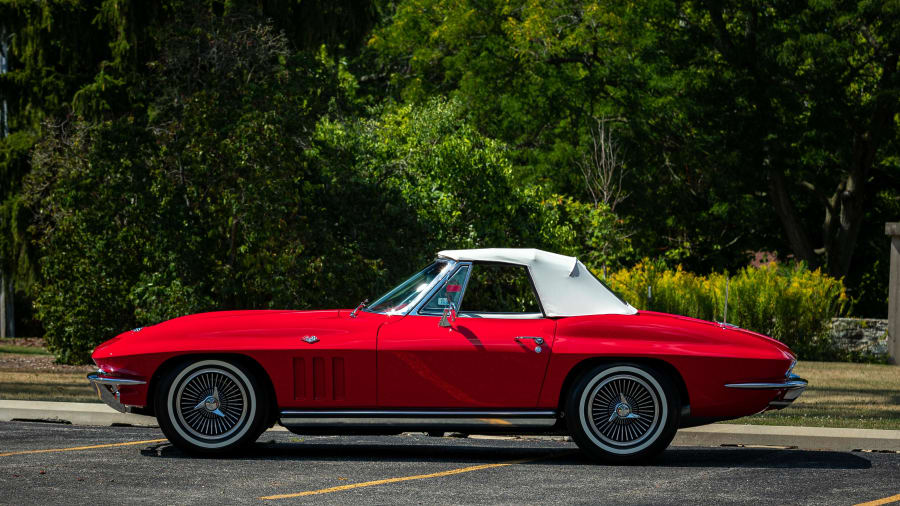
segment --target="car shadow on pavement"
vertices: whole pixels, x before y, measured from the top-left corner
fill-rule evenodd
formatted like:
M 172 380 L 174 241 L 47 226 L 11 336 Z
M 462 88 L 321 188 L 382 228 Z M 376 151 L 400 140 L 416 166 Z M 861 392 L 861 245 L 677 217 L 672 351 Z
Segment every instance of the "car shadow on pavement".
M 786 469 L 868 469 L 872 467 L 871 461 L 860 454 L 843 451 L 808 450 L 769 448 L 722 447 L 716 448 L 680 448 L 670 448 L 657 458 L 655 465 L 662 467 L 675 467 L 696 468 L 707 467 L 716 468 L 720 467 Z
M 141 450 L 143 456 L 160 458 L 191 459 L 202 458 L 236 460 L 342 461 L 353 462 L 435 462 L 464 465 L 502 463 L 512 461 L 527 460 L 521 464 L 572 466 L 598 465 L 570 444 L 561 444 L 557 447 L 487 446 L 479 444 L 418 444 L 414 442 L 376 444 L 366 443 L 344 443 L 270 442 L 257 444 L 229 455 L 207 457 L 188 454 L 167 443 L 153 445 Z M 716 448 L 672 447 L 650 462 L 630 465 L 655 467 L 706 468 L 804 469 L 867 469 L 872 467 L 871 462 L 861 454 L 835 451 L 812 451 L 792 449 L 724 447 Z

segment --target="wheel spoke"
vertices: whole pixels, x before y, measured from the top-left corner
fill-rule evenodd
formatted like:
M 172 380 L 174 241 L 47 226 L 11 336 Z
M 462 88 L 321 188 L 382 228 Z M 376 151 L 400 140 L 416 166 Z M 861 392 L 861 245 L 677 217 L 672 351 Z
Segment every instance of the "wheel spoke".
M 607 379 L 593 389 L 588 407 L 597 435 L 608 442 L 618 446 L 626 446 L 636 444 L 648 436 L 657 425 L 659 416 L 659 402 L 656 394 L 647 383 L 640 378 L 630 375 L 618 375 Z
M 176 405 L 177 414 L 183 428 L 196 437 L 204 439 L 227 437 L 237 429 L 247 416 L 248 406 L 248 399 L 245 386 L 231 373 L 220 368 L 207 368 L 196 372 L 185 379 L 178 388 Z

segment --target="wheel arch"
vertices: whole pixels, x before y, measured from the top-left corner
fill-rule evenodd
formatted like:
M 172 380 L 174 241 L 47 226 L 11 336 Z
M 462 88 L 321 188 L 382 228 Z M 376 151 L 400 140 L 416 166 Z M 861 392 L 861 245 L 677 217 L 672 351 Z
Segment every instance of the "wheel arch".
M 278 408 L 274 385 L 269 375 L 259 362 L 247 355 L 239 353 L 191 353 L 171 357 L 159 365 L 152 375 L 148 385 L 146 407 L 143 414 L 154 416 L 154 399 L 162 379 L 168 372 L 184 363 L 202 360 L 219 360 L 237 363 L 246 367 L 258 378 L 267 392 L 269 403 L 267 416 L 269 424 L 274 424 L 278 415 Z
M 690 416 L 690 399 L 686 384 L 682 376 L 675 366 L 662 359 L 642 357 L 617 356 L 615 357 L 594 357 L 585 359 L 573 366 L 567 374 L 563 382 L 559 393 L 558 410 L 564 413 L 566 395 L 578 378 L 588 370 L 599 365 L 615 363 L 630 363 L 648 366 L 669 376 L 679 393 L 680 406 L 680 417 Z

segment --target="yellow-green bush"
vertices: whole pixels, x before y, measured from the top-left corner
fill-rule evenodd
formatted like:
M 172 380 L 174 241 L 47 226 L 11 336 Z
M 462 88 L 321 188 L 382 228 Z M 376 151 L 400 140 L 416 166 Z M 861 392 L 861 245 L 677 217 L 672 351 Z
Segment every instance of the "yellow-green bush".
M 830 319 L 843 313 L 848 302 L 843 283 L 817 270 L 811 271 L 802 264 L 782 265 L 773 262 L 759 267 L 747 267 L 730 276 L 723 273 L 714 273 L 708 276 L 699 276 L 685 271 L 679 266 L 673 270 L 646 259 L 629 269 L 618 270 L 607 279 L 608 284 L 626 300 L 639 309 L 678 314 L 708 320 L 723 321 L 725 316 L 726 282 L 728 286 L 727 322 L 771 336 L 787 344 L 803 359 L 820 359 L 835 358 L 837 352 L 832 349 L 828 335 L 828 326 Z

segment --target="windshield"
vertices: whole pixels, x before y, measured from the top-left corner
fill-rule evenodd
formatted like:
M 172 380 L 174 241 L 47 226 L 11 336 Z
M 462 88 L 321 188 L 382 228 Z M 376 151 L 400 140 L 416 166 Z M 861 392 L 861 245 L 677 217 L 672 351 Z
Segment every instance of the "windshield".
M 394 314 L 405 311 L 423 295 L 424 295 L 436 280 L 441 278 L 451 266 L 449 262 L 444 260 L 440 260 L 435 262 L 411 277 L 375 301 L 365 310 L 371 312 Z

